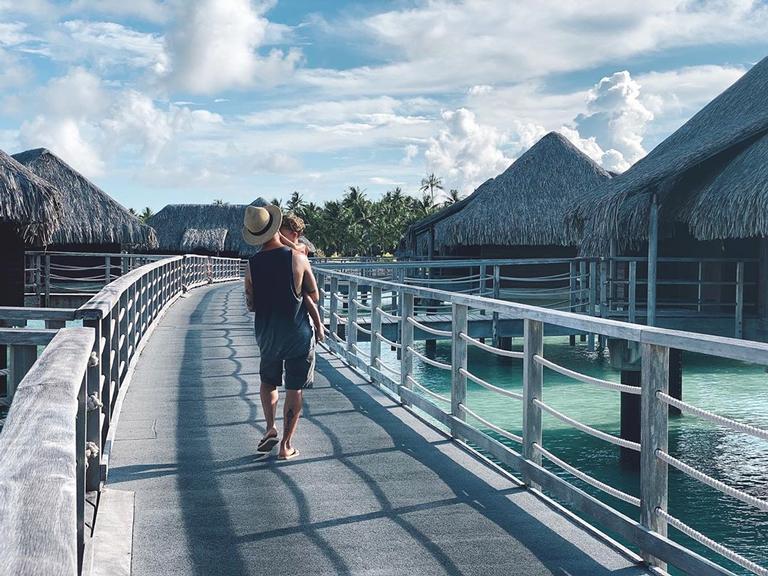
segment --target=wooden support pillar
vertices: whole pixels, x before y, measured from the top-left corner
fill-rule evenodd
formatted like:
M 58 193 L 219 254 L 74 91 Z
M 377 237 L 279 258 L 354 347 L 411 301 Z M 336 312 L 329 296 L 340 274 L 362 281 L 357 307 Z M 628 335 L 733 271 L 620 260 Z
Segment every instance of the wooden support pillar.
M 413 294 L 403 291 L 400 296 L 402 305 L 400 314 L 401 318 L 400 322 L 401 328 L 401 351 L 402 355 L 401 364 L 401 376 L 400 385 L 409 389 L 414 389 L 408 378 L 412 374 L 413 366 L 413 356 L 409 349 L 413 346 L 413 338 L 414 326 L 406 320 L 410 317 L 414 316 L 414 298 Z
M 585 292 L 587 289 L 587 284 L 586 261 L 582 258 L 579 262 L 579 294 L 578 298 L 579 302 L 579 311 L 583 314 L 587 314 L 587 298 Z M 582 342 L 586 341 L 586 334 L 582 333 L 580 336 L 580 341 Z
M 658 202 L 658 198 L 655 193 L 652 198 L 649 221 L 648 242 L 648 263 L 647 286 L 647 325 L 652 326 L 656 325 L 657 266 L 658 256 L 658 213 L 659 209 Z
M 465 420 L 465 414 L 463 408 L 466 401 L 467 379 L 462 370 L 467 371 L 467 342 L 461 338 L 461 334 L 467 335 L 468 329 L 467 314 L 468 310 L 466 305 L 458 304 L 452 304 L 452 364 L 451 381 L 451 415 L 460 420 Z M 457 439 L 458 435 L 454 426 L 452 426 L 452 436 Z
M 640 442 L 641 429 L 640 431 L 641 396 L 622 392 L 620 400 L 620 438 L 636 442 Z M 637 452 L 620 446 L 620 463 L 632 469 L 639 469 L 640 463 L 640 456 Z M 621 370 L 621 383 L 630 386 L 640 387 L 641 381 L 641 370 L 628 370 Z
M 577 312 L 576 297 L 577 276 L 576 263 L 573 259 L 569 265 L 569 312 Z M 575 346 L 576 340 L 576 335 L 572 333 L 569 337 L 569 346 Z
M 588 315 L 593 316 L 595 313 L 596 295 L 597 287 L 597 262 L 593 260 L 589 262 L 589 282 L 588 305 Z M 589 333 L 587 337 L 588 343 L 588 350 L 591 352 L 595 350 L 595 337 L 594 333 Z
M 683 372 L 683 351 L 679 349 L 669 348 L 669 395 L 679 400 L 682 400 L 683 386 L 682 380 Z M 669 416 L 680 416 L 682 411 L 678 408 L 669 405 Z
M 496 265 L 493 268 L 493 277 L 492 296 L 495 300 L 500 298 L 500 266 Z M 493 312 L 492 317 L 492 330 L 494 345 L 498 347 L 500 338 L 499 331 L 499 312 Z
M 735 306 L 735 338 L 743 338 L 743 322 L 744 300 L 744 262 L 741 261 L 736 263 L 736 292 L 735 297 L 736 301 Z
M 425 352 L 428 357 L 433 358 L 436 354 L 437 340 L 433 339 L 427 339 L 425 342 Z
M 758 313 L 761 320 L 768 320 L 768 238 L 762 236 L 759 240 L 758 284 Z
M 370 362 L 372 367 L 378 369 L 379 367 L 378 363 L 381 355 L 381 340 L 377 336 L 382 333 L 382 317 L 379 309 L 382 303 L 382 287 L 372 286 L 371 311 L 371 332 L 370 355 Z
M 628 293 L 629 305 L 628 320 L 631 324 L 636 322 L 636 311 L 637 307 L 636 305 L 637 285 L 636 281 L 637 261 L 633 260 L 629 262 L 629 295 Z

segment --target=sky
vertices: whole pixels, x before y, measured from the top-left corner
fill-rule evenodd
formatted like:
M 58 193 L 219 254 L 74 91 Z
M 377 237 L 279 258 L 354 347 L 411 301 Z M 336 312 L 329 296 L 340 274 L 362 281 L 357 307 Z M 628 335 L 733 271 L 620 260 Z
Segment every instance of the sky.
M 48 147 L 127 207 L 159 209 L 169 203 L 249 202 L 258 197 L 287 199 L 294 190 L 316 204 L 340 197 L 349 186 L 360 186 L 373 200 L 396 186 L 416 196 L 422 178 L 433 171 L 445 186 L 465 194 L 502 171 L 549 130 L 560 131 L 603 167 L 620 173 L 644 155 L 768 53 L 768 0 L 537 0 L 365 0 L 74 0 L 0 0 L 0 148 L 9 153 Z

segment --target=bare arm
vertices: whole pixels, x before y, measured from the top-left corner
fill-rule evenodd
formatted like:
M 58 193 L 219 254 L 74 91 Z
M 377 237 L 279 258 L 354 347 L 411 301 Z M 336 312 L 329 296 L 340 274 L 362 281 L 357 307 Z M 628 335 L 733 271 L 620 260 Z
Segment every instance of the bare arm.
M 250 271 L 249 264 L 246 264 L 244 283 L 244 287 L 246 300 L 246 304 L 249 311 L 254 312 L 253 293 L 253 288 Z
M 300 253 L 299 257 L 302 263 L 303 273 L 301 286 L 302 288 L 301 293 L 308 295 L 316 304 L 319 300 L 319 294 L 316 280 L 312 271 L 308 258 L 304 255 Z

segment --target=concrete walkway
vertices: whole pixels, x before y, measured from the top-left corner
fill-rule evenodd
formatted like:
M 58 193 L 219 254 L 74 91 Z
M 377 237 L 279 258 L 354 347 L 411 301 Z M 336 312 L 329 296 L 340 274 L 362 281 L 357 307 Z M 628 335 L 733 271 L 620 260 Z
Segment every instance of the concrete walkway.
M 634 575 L 646 572 L 447 440 L 327 354 L 319 356 L 315 388 L 307 392 L 305 410 L 296 442 L 302 456 L 289 462 L 255 459 L 255 447 L 264 430 L 258 394 L 258 353 L 239 283 L 194 290 L 170 309 L 144 350 L 120 416 L 108 485 L 112 489 L 135 491 L 133 574 L 137 576 L 270 574 L 279 576 L 324 574 L 431 575 Z

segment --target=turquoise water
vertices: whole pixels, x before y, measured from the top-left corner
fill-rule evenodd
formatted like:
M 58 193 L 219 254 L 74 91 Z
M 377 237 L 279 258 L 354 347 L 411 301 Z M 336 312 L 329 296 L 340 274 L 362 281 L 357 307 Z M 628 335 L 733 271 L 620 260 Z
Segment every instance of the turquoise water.
M 692 416 L 670 417 L 669 434 L 670 454 L 711 476 L 758 497 L 768 498 L 768 442 L 712 425 Z M 669 467 L 669 512 L 700 532 L 764 566 L 768 566 L 768 514 L 710 488 Z M 684 357 L 683 399 L 693 405 L 745 423 L 768 429 L 768 376 L 764 367 L 687 353 Z M 639 496 L 639 473 L 619 463 L 619 448 L 583 433 L 544 413 L 543 446 L 561 459 L 600 480 L 635 496 Z M 620 429 L 620 393 L 572 380 L 545 368 L 543 397 L 545 402 L 574 419 L 617 436 Z M 583 343 L 571 348 L 567 338 L 545 338 L 545 356 L 554 362 L 573 370 L 619 383 L 621 373 L 612 369 L 606 356 L 588 352 Z M 519 435 L 522 427 L 522 407 L 520 401 L 500 396 L 469 381 L 467 406 L 494 424 Z M 522 392 L 522 363 L 518 360 L 498 357 L 470 347 L 468 363 L 470 372 L 497 386 Z M 450 396 L 450 377 L 448 373 L 414 359 L 414 378 L 429 389 Z M 549 463 L 546 467 L 631 517 L 639 521 L 639 509 L 595 490 Z M 684 545 L 740 574 L 750 573 L 670 528 L 670 535 Z M 438 342 L 435 359 L 449 363 L 451 356 L 450 342 Z M 383 357 L 391 367 L 398 367 L 394 356 L 387 347 Z M 522 340 L 517 338 L 515 349 L 522 350 Z M 482 429 L 481 423 L 469 421 Z

